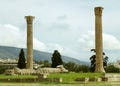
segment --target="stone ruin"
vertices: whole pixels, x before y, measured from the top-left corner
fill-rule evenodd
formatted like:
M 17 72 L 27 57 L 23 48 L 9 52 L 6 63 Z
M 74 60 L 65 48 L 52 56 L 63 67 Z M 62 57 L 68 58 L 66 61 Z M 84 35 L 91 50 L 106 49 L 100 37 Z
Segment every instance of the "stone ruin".
M 59 83 L 62 82 L 62 78 L 47 78 L 47 75 L 49 74 L 40 74 L 35 78 L 18 78 L 20 77 L 16 78 L 6 78 L 8 79 L 4 78 L 0 78 L 0 82 L 16 82 L 25 83 L 23 82 L 27 83 L 30 83 L 35 82 L 33 83 L 38 82 L 55 82 Z
M 64 65 L 60 65 L 56 67 L 58 68 L 40 68 L 35 70 L 34 68 L 33 70 L 33 19 L 36 17 L 32 16 L 25 16 L 25 17 L 27 24 L 27 65 L 26 69 L 20 69 L 16 67 L 12 69 L 9 69 L 5 71 L 5 74 L 10 75 L 19 74 L 20 75 L 24 75 L 37 74 L 52 73 L 67 72 L 69 71 L 67 70 L 62 66 Z
M 120 82 L 120 74 L 115 73 L 117 74 L 113 73 L 104 73 L 100 76 L 102 77 L 86 77 L 76 78 L 75 81 L 80 82 Z
M 64 72 L 68 72 L 68 70 L 67 70 L 62 66 L 64 65 L 60 65 L 56 68 L 40 68 L 36 70 L 33 69 L 33 19 L 36 17 L 32 16 L 25 16 L 25 17 L 27 24 L 27 63 L 26 68 L 28 69 L 21 69 L 15 68 L 11 70 L 6 70 L 6 74 L 7 73 L 11 72 L 11 74 L 36 74 L 47 73 L 51 73 Z
M 6 75 L 31 75 L 29 74 L 35 75 L 47 73 L 57 73 L 68 72 L 68 70 L 67 70 L 62 66 L 64 65 L 61 65 L 57 66 L 57 68 L 40 68 L 36 70 L 32 69 L 20 69 L 16 67 L 12 69 L 7 69 L 5 72 Z

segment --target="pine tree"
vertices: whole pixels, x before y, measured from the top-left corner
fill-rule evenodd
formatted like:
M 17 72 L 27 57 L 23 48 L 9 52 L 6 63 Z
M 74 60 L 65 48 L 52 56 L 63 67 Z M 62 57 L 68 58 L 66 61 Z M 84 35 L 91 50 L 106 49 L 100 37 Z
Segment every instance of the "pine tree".
M 26 68 L 25 57 L 23 49 L 21 49 L 19 56 L 19 58 L 17 67 L 21 69 Z
M 63 61 L 62 61 L 60 53 L 59 54 L 58 50 L 54 50 L 54 52 L 52 56 L 52 65 L 50 65 L 54 68 L 55 68 L 59 65 L 62 65 L 63 63 Z

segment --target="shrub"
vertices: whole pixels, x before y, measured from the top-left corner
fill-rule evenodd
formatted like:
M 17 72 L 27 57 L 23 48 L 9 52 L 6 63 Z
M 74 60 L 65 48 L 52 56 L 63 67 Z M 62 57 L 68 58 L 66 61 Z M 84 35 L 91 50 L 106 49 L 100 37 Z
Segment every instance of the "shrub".
M 74 72 L 89 72 L 89 66 L 85 65 L 81 65 L 73 63 L 74 62 L 67 62 L 69 63 L 64 63 L 64 67 L 68 70 Z
M 3 74 L 5 72 L 6 68 L 4 67 L 0 67 L 0 74 Z
M 107 65 L 106 72 L 111 73 L 119 73 L 120 71 L 120 69 L 116 67 L 113 65 L 109 65 L 108 67 Z

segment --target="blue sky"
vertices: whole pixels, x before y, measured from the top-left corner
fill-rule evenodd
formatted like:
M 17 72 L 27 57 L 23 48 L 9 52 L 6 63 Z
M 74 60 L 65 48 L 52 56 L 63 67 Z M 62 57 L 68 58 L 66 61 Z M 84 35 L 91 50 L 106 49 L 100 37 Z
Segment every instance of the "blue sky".
M 103 13 L 102 19 L 103 21 L 103 37 L 104 51 L 109 58 L 110 63 L 120 59 L 120 37 L 119 39 L 120 33 L 120 17 L 119 19 L 120 11 L 119 12 L 120 4 L 119 6 L 120 1 L 118 0 L 2 0 L 0 4 L 0 39 L 4 39 L 5 40 L 0 40 L 0 45 L 8 46 L 21 47 L 26 47 L 26 21 L 23 17 L 29 15 L 35 16 L 33 27 L 34 27 L 34 49 L 35 49 L 48 52 L 53 53 L 53 51 L 57 49 L 63 55 L 64 55 L 76 58 L 80 60 L 87 61 L 89 61 L 89 57 L 93 54 L 95 53 L 91 52 L 90 53 L 90 49 L 94 48 L 95 44 L 94 43 L 94 34 L 95 24 L 94 7 L 101 6 L 104 8 Z

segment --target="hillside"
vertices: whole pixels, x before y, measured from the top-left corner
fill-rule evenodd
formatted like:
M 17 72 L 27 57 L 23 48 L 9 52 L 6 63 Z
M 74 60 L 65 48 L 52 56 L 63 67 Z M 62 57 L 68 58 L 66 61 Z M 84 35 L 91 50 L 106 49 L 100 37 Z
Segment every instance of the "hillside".
M 6 59 L 8 58 L 15 59 L 13 58 L 18 58 L 21 48 L 11 47 L 4 46 L 0 46 L 0 58 Z M 49 60 L 50 63 L 51 61 L 52 54 L 47 52 L 40 51 L 36 50 L 34 50 L 34 60 L 38 60 L 36 61 L 43 60 Z M 62 58 L 64 62 L 74 62 L 78 64 L 84 64 L 88 65 L 88 63 L 86 62 L 80 61 L 76 59 L 70 57 L 64 56 L 62 54 Z M 26 49 L 24 49 L 25 54 L 26 53 Z

